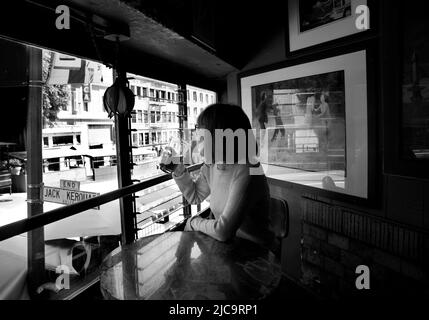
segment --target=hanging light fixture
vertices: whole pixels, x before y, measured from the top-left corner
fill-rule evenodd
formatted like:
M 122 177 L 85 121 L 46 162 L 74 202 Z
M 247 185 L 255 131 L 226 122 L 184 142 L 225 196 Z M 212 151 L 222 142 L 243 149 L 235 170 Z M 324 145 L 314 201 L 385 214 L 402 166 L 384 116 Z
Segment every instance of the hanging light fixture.
M 126 77 L 126 73 L 121 71 L 119 67 L 119 49 L 120 41 L 126 40 L 128 38 L 119 34 L 111 34 L 105 36 L 106 39 L 111 40 L 116 39 L 116 61 L 115 65 L 117 77 L 114 82 L 113 85 L 106 89 L 103 97 L 103 101 L 104 107 L 108 114 L 109 118 L 111 118 L 115 115 L 119 115 L 121 116 L 128 117 L 131 113 L 134 107 L 135 101 L 135 96 L 129 87 L 129 83 Z
M 103 99 L 104 107 L 108 114 L 109 118 L 113 117 L 115 115 L 129 116 L 132 111 L 134 107 L 135 102 L 135 98 L 134 94 L 128 86 L 128 81 L 120 77 L 117 77 L 113 85 L 106 89 Z

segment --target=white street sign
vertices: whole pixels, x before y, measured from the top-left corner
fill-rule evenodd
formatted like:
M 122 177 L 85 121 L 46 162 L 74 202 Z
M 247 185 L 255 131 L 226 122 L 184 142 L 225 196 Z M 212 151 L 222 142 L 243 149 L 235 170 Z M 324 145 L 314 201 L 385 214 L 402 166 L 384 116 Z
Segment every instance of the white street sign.
M 80 189 L 80 182 L 78 181 L 69 180 L 65 180 L 61 179 L 60 182 L 60 188 L 64 189 L 71 190 L 79 191 Z
M 100 193 L 81 191 L 62 189 L 63 188 L 49 187 L 45 186 L 43 192 L 43 197 L 44 201 L 57 203 L 64 204 L 71 204 L 86 200 L 100 195 Z

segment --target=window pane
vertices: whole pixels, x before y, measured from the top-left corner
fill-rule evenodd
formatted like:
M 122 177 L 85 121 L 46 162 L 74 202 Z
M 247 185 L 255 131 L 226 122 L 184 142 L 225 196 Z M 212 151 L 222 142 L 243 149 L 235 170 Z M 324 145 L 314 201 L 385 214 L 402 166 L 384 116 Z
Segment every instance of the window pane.
M 53 145 L 57 146 L 58 145 L 64 145 L 73 144 L 73 136 L 69 135 L 65 136 L 55 136 L 51 139 L 53 139 Z

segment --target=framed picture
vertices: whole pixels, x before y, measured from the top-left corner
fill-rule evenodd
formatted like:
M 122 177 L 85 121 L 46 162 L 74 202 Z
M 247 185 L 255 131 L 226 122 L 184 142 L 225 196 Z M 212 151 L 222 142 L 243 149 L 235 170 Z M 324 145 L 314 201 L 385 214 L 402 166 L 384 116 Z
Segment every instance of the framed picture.
M 389 108 L 385 109 L 384 118 L 384 173 L 429 179 L 429 44 L 427 40 L 429 36 L 429 22 L 425 14 L 424 3 L 417 2 L 410 6 L 403 6 L 389 2 L 383 9 L 386 14 L 383 29 L 382 57 L 386 57 L 382 62 L 382 82 L 384 95 L 383 99 Z
M 259 157 L 268 178 L 336 192 L 368 200 L 368 190 L 370 170 L 368 159 L 369 154 L 368 139 L 367 54 L 367 49 L 346 54 L 241 77 L 240 81 L 242 106 L 252 123 L 260 149 Z
M 357 28 L 355 22 L 357 18 L 356 9 L 359 5 L 367 5 L 367 0 L 289 0 L 288 5 L 289 51 L 292 52 L 309 47 L 344 37 L 364 31 Z

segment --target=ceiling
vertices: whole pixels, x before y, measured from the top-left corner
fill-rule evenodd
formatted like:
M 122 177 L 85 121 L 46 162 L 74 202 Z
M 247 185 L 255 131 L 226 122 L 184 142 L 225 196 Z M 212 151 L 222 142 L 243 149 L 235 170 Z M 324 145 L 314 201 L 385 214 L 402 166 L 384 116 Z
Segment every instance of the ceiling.
M 174 83 L 185 83 L 218 91 L 225 90 L 227 75 L 242 68 L 262 45 L 270 21 L 280 21 L 274 16 L 277 10 L 272 10 L 266 0 L 264 6 L 252 6 L 244 0 L 207 0 L 203 1 L 193 0 L 27 0 L 4 1 L 0 13 L 0 37 L 11 39 L 112 65 L 116 60 L 116 44 L 103 37 L 114 29 L 129 29 L 129 40 L 121 42 L 119 55 L 121 66 L 130 72 Z M 71 10 L 70 29 L 57 30 L 55 22 L 59 15 L 55 13 L 55 7 L 66 4 Z

